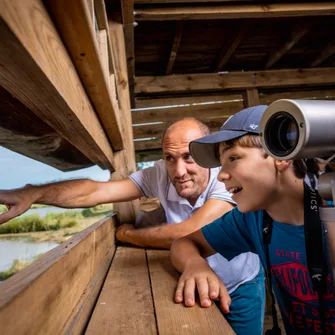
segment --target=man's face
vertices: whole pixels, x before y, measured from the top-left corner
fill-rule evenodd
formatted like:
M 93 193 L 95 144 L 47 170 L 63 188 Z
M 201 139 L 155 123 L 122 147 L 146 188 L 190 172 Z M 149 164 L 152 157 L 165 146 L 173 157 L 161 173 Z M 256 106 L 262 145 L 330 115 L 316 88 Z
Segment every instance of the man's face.
M 276 178 L 276 170 L 273 158 L 265 156 L 264 152 L 258 148 L 252 148 L 242 147 L 238 145 L 227 150 L 223 150 L 223 146 L 221 144 L 219 148 L 220 156 L 221 170 L 218 176 L 218 180 L 225 183 L 227 189 L 232 195 L 232 199 L 236 202 L 238 207 L 241 212 L 249 212 L 267 208 L 270 203 L 276 199 L 277 194 L 276 187 L 277 183 Z
M 164 139 L 163 148 L 164 158 L 169 177 L 177 192 L 181 197 L 185 198 L 193 205 L 194 205 L 199 196 L 203 193 L 207 186 L 209 178 L 209 169 L 203 168 L 196 164 L 189 153 L 189 142 L 203 136 L 200 131 L 194 124 L 190 125 L 185 124 L 183 127 L 183 123 L 178 127 L 176 127 L 167 133 Z

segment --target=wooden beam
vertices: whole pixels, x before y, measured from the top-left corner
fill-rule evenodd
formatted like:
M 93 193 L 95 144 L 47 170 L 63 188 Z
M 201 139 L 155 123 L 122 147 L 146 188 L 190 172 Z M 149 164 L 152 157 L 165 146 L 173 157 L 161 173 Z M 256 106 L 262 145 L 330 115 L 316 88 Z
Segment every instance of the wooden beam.
M 262 104 L 269 104 L 277 100 L 282 99 L 306 99 L 329 100 L 335 100 L 335 86 L 334 89 L 311 90 L 291 91 L 274 92 L 276 93 L 270 92 L 264 92 L 259 95 L 261 105 Z
M 251 88 L 253 89 L 247 89 L 245 93 L 244 106 L 245 108 L 259 105 L 260 103 L 258 91 L 256 88 Z
M 248 30 L 248 25 L 244 24 L 241 28 L 237 35 L 232 44 L 228 50 L 224 47 L 221 52 L 218 58 L 218 61 L 214 72 L 218 72 L 223 69 L 224 66 L 226 65 L 230 58 L 246 35 Z
M 318 66 L 327 59 L 334 54 L 335 54 L 335 46 L 334 42 L 332 42 L 328 44 L 321 52 L 311 64 L 311 67 L 315 67 Z
M 204 119 L 208 119 L 222 117 L 226 117 L 231 115 L 242 109 L 243 109 L 243 104 L 240 100 L 236 102 L 230 102 L 214 104 L 206 105 L 208 104 L 182 107 L 162 108 L 158 109 L 142 110 L 135 110 L 132 112 L 133 124 L 139 124 L 152 122 L 175 121 L 179 120 L 186 117 L 192 117 Z
M 143 162 L 156 161 L 163 158 L 163 153 L 161 148 L 159 149 L 143 151 L 138 151 L 135 153 L 136 157 L 136 162 Z
M 111 218 L 105 218 L 85 229 L 45 254 L 29 266 L 7 280 L 0 285 L 0 325 L 2 334 L 82 334 L 95 303 L 114 254 L 114 242 L 116 215 Z
M 135 5 L 138 4 L 156 4 L 173 3 L 177 4 L 179 3 L 183 4 L 184 3 L 205 3 L 207 2 L 212 3 L 216 2 L 219 3 L 223 3 L 232 2 L 230 3 L 236 2 L 236 3 L 240 2 L 255 1 L 253 0 L 135 0 Z
M 212 74 L 192 74 L 182 75 L 137 77 L 135 92 L 139 94 L 164 93 L 171 92 L 185 92 L 215 90 L 225 90 L 267 87 L 285 87 L 303 85 L 320 85 L 335 84 L 335 67 L 333 68 L 319 68 L 292 70 L 277 70 L 257 71 L 235 72 Z
M 188 95 L 184 97 L 169 97 L 147 98 L 142 98 L 140 97 L 136 98 L 136 108 L 142 108 L 161 107 L 168 106 L 189 104 L 210 102 L 225 101 L 239 100 L 243 100 L 242 94 L 227 94 L 213 95 L 209 94 L 200 96 L 192 96 Z
M 279 4 L 245 5 L 216 5 L 212 6 L 200 5 L 189 7 L 184 6 L 176 7 L 161 7 L 157 8 L 153 7 L 136 7 L 136 13 L 135 17 L 136 21 L 188 20 L 203 20 L 226 19 L 266 18 L 283 17 L 320 16 L 335 15 L 335 3 L 319 2 L 317 3 L 301 3 Z
M 171 74 L 173 66 L 174 65 L 178 50 L 182 36 L 183 32 L 183 22 L 177 21 L 176 24 L 175 34 L 174 39 L 171 50 L 168 62 L 166 71 L 166 75 L 167 75 Z
M 1 2 L 2 17 L 0 23 L 0 61 L 2 65 L 0 73 L 0 85 L 30 109 L 42 120 L 89 158 L 93 162 L 104 168 L 113 169 L 113 153 L 97 116 L 94 111 L 71 61 L 42 2 L 38 0 L 26 0 L 23 7 L 21 0 L 5 0 Z M 43 29 L 34 29 L 37 27 L 43 27 Z
M 269 69 L 271 67 L 277 62 L 296 44 L 300 41 L 302 37 L 304 37 L 309 30 L 309 27 L 299 27 L 293 31 L 289 40 L 280 47 L 275 50 L 270 55 L 266 63 L 265 68 L 265 69 Z
M 109 34 L 111 49 L 113 56 L 114 67 L 118 98 L 121 114 L 121 119 L 123 127 L 123 132 L 126 134 L 125 139 L 125 149 L 119 152 L 115 153 L 115 158 L 116 172 L 112 174 L 111 179 L 116 180 L 127 178 L 131 173 L 136 171 L 132 125 L 132 118 L 130 108 L 130 98 L 128 82 L 128 78 L 126 53 L 126 49 L 123 29 L 122 24 L 112 21 L 108 21 L 109 30 Z M 114 209 L 120 213 L 120 218 L 121 222 L 135 222 L 136 214 L 139 208 L 139 203 L 138 199 L 133 201 L 114 204 Z
M 118 112 L 116 105 L 109 93 L 109 77 L 108 52 L 105 56 L 101 49 L 104 43 L 107 51 L 107 41 L 103 39 L 103 30 L 96 32 L 89 15 L 89 9 L 86 1 L 78 0 L 69 1 L 65 0 L 48 0 L 48 8 L 51 13 L 64 42 L 65 43 L 78 70 L 78 73 L 90 97 L 101 120 L 106 133 L 110 140 L 114 150 L 121 150 L 124 146 Z

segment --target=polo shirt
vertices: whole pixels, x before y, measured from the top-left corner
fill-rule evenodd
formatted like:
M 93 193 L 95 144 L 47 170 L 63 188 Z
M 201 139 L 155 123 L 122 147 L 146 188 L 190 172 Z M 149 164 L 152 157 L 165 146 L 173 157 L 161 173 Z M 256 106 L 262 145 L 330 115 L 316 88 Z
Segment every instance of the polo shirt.
M 167 222 L 169 224 L 179 223 L 184 221 L 190 217 L 209 199 L 217 199 L 234 203 L 229 192 L 226 189 L 224 183 L 219 182 L 217 177 L 221 168 L 214 168 L 210 169 L 210 178 L 207 187 L 197 200 L 193 207 L 185 198 L 179 196 L 175 188 L 169 179 L 164 160 L 159 160 L 151 167 L 133 173 L 129 178 L 134 182 L 145 197 L 157 197 L 165 211 Z M 229 293 L 233 292 L 238 286 L 254 278 L 258 273 L 260 269 L 260 262 L 258 256 L 253 253 L 249 252 L 238 255 L 229 261 L 218 253 L 207 258 L 208 263 L 224 283 Z

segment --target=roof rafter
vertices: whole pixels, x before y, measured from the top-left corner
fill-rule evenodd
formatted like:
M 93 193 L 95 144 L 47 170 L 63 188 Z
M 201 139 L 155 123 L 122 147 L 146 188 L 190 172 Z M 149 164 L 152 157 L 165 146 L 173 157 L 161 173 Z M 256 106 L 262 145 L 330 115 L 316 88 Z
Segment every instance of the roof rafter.
M 174 39 L 171 50 L 167 66 L 166 73 L 167 75 L 171 74 L 172 70 L 177 54 L 180 43 L 182 37 L 183 31 L 183 22 L 179 21 L 176 22 L 176 27 Z
M 289 40 L 286 41 L 280 48 L 276 50 L 272 53 L 270 55 L 265 66 L 265 69 L 269 69 L 271 67 L 277 62 L 296 44 L 305 36 L 310 29 L 310 27 L 306 26 L 302 27 L 298 27 L 294 29 Z
M 230 47 L 227 51 L 223 48 L 218 58 L 218 62 L 216 67 L 215 72 L 219 72 L 226 65 L 229 60 L 231 56 L 238 47 L 241 42 L 244 38 L 246 34 L 248 29 L 248 25 L 244 24 L 241 28 L 231 46 Z
M 311 64 L 311 67 L 315 67 L 318 66 L 328 58 L 334 54 L 335 52 L 335 43 L 333 42 L 331 42 L 325 47 L 317 57 Z
M 200 5 L 189 7 L 190 6 L 170 7 L 161 7 L 157 8 L 153 7 L 139 6 L 136 7 L 136 20 L 140 21 L 161 20 L 202 20 L 225 19 L 258 18 L 289 17 L 328 15 L 335 15 L 335 3 L 330 3 L 323 2 L 319 3 L 305 3 L 275 4 L 253 5 L 218 5 L 212 6 Z

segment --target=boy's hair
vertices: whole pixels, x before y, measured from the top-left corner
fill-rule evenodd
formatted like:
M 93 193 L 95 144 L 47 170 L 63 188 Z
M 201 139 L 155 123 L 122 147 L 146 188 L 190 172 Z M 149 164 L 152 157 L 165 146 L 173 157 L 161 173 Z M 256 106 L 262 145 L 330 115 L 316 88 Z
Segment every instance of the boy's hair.
M 263 149 L 261 141 L 260 136 L 256 135 L 244 135 L 244 136 L 228 141 L 220 143 L 217 144 L 215 152 L 218 158 L 219 158 L 219 145 L 222 144 L 224 148 L 224 150 L 227 150 L 232 148 L 238 145 L 242 147 Z M 304 160 L 293 160 L 293 169 L 294 173 L 297 178 L 302 179 L 304 178 L 307 170 L 306 167 Z M 269 156 L 267 155 L 264 150 L 265 157 Z

